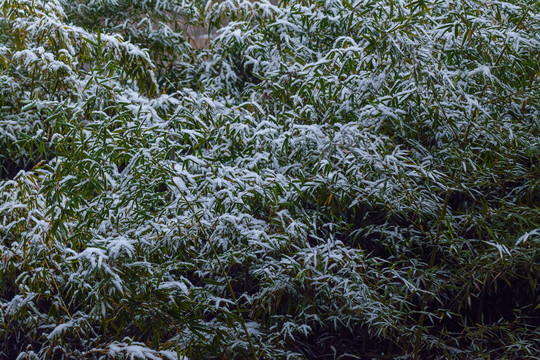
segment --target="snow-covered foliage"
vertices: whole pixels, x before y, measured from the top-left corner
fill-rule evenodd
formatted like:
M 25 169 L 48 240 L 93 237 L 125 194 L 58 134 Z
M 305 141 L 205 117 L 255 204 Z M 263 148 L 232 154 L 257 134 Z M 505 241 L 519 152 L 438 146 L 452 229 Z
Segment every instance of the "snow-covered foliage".
M 230 0 L 222 1 L 0 0 L 0 359 L 111 359 L 436 358 L 538 358 L 540 351 L 540 4 L 535 0 L 484 1 L 476 0 L 284 0 L 278 5 L 267 0 Z M 204 27 L 213 38 L 208 49 L 195 49 L 186 41 L 191 27 Z

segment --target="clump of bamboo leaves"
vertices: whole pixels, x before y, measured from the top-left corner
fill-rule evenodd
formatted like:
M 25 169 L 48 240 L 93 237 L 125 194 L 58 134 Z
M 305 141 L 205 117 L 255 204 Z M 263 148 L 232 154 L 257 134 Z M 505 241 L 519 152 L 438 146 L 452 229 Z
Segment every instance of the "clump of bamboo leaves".
M 285 358 L 328 359 L 426 358 L 443 359 L 531 359 L 540 357 L 540 57 L 540 6 L 536 0 L 366 0 L 216 1 L 0 0 L 0 358 L 27 359 L 262 359 Z M 193 27 L 205 28 L 213 37 L 208 48 L 196 49 L 187 40 Z

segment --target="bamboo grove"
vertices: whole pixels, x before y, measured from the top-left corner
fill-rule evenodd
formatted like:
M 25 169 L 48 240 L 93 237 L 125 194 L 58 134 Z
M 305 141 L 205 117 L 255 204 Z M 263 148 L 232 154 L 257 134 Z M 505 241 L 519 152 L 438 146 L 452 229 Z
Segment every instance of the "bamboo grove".
M 540 357 L 540 4 L 535 0 L 281 0 L 209 0 L 0 0 L 0 359 L 534 359 Z M 198 47 L 191 37 L 198 28 L 208 35 L 208 46 Z

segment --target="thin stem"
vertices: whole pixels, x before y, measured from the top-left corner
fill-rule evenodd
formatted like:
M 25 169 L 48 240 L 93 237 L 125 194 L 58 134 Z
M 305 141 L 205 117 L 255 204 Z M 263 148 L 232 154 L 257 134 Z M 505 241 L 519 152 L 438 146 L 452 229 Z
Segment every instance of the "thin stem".
M 229 291 L 233 299 L 240 322 L 249 344 L 250 349 L 255 359 L 259 359 L 245 322 L 242 317 L 242 312 L 239 306 L 238 301 L 228 277 L 228 276 L 215 248 L 214 244 L 213 244 L 200 219 L 192 205 L 187 199 L 185 195 L 181 189 L 177 187 L 182 197 L 191 210 L 204 236 L 208 241 L 211 247 L 213 253 L 220 269 L 224 277 Z

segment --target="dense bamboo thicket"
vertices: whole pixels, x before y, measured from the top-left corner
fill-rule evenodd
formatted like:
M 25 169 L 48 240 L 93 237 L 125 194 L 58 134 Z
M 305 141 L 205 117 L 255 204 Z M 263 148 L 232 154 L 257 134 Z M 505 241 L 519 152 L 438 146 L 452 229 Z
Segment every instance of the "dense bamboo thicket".
M 285 0 L 278 4 L 265 0 L 0 0 L 0 359 L 536 359 L 540 357 L 540 6 L 537 0 Z M 195 28 L 212 34 L 208 48 L 194 48 L 188 38 Z

